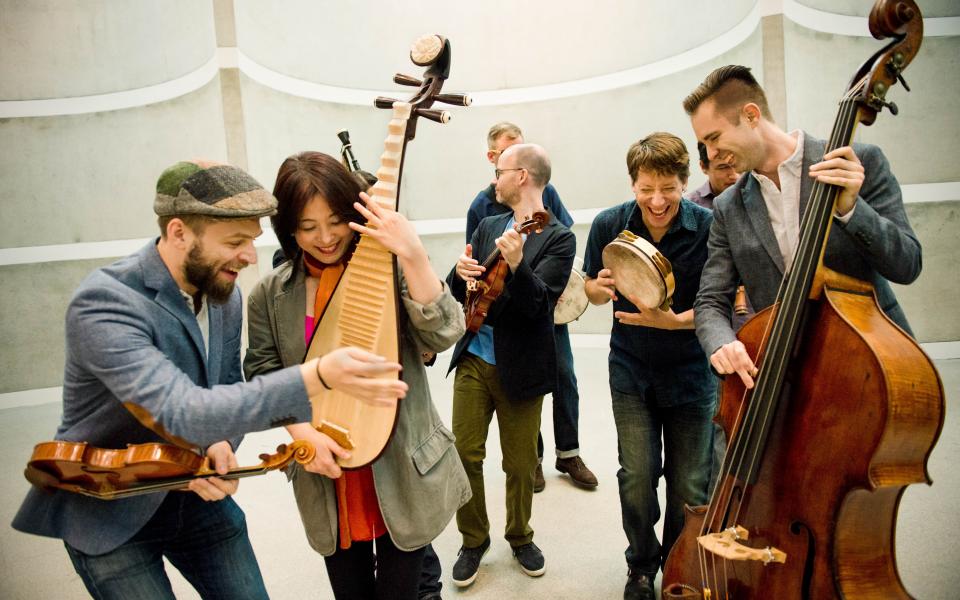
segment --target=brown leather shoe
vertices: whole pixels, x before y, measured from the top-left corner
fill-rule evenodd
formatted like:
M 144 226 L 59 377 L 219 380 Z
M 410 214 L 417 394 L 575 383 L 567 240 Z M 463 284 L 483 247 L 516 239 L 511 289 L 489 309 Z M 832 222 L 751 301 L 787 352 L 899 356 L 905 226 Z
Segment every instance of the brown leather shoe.
M 533 491 L 534 493 L 538 493 L 543 491 L 545 487 L 545 481 L 542 468 L 542 464 L 538 463 L 535 470 L 535 477 Z
M 556 462 L 555 468 L 562 473 L 567 473 L 573 482 L 582 487 L 592 489 L 598 487 L 598 481 L 594 473 L 590 471 L 579 456 L 567 458 L 558 458 Z

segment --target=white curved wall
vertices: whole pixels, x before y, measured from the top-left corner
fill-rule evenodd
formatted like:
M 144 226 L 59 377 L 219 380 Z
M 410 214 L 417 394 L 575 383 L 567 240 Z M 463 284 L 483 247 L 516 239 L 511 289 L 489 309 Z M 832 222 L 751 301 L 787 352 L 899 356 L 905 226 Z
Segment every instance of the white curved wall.
M 15 0 L 3 0 L 0 4 L 0 37 L 3 41 L 3 50 L 0 54 L 0 100 L 25 100 L 87 96 L 140 88 L 181 77 L 207 63 L 214 54 L 213 13 L 211 3 L 188 0 Z
M 394 73 L 411 68 L 405 52 L 412 40 L 425 33 L 440 33 L 452 40 L 454 69 L 449 84 L 475 91 L 522 87 L 575 80 L 622 71 L 669 57 L 704 43 L 732 28 L 748 14 L 755 3 L 748 0 L 733 0 L 721 3 L 704 0 L 685 1 L 681 20 L 675 2 L 635 2 L 616 0 L 585 2 L 574 0 L 519 2 L 500 0 L 454 4 L 440 0 L 377 3 L 373 11 L 368 3 L 346 3 L 335 0 L 298 0 L 285 3 L 282 13 L 269 3 L 237 0 L 238 47 L 255 62 L 289 76 L 328 85 L 365 89 L 388 89 Z

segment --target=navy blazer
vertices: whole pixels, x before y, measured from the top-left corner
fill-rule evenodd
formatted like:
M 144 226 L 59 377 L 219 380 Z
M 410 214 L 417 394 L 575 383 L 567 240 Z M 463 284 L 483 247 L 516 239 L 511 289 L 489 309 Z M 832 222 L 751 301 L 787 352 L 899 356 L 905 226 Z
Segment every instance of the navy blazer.
M 565 288 L 572 269 L 576 246 L 575 235 L 552 215 L 550 221 L 541 233 L 528 235 L 523 246 L 523 257 L 516 271 L 507 275 L 503 293 L 491 306 L 484 323 L 493 327 L 494 352 L 498 366 L 497 370 L 503 390 L 513 399 L 527 399 L 555 391 L 557 387 L 557 360 L 553 316 L 555 303 Z M 500 237 L 513 216 L 512 212 L 483 219 L 472 237 L 473 254 L 481 263 L 495 248 L 495 240 Z M 457 275 L 454 266 L 446 280 L 456 299 L 462 303 L 466 296 L 465 282 Z M 476 334 L 468 332 L 456 345 L 448 373 L 456 367 Z
M 202 448 L 228 438 L 235 447 L 244 433 L 311 419 L 311 407 L 298 368 L 284 370 L 241 384 L 240 348 L 243 304 L 238 289 L 224 305 L 209 304 L 209 355 L 205 350 L 200 326 L 160 257 L 154 240 L 136 253 L 91 273 L 81 284 L 69 304 L 66 317 L 66 359 L 63 392 L 63 416 L 55 438 L 107 448 L 122 448 L 131 443 L 165 442 L 176 439 Z M 166 496 L 163 492 L 107 501 L 62 491 L 47 493 L 32 488 L 12 523 L 20 531 L 62 539 L 84 553 L 96 555 L 113 550 L 136 534 L 149 520 Z
M 774 303 L 784 272 L 784 265 L 758 182 L 749 172 L 715 199 L 714 218 L 708 243 L 708 258 L 702 274 L 695 307 L 696 333 L 707 356 L 736 338 L 730 323 L 733 300 L 738 281 L 742 280 L 753 307 L 758 311 Z M 922 265 L 920 244 L 909 223 L 904 209 L 900 187 L 880 149 L 874 145 L 854 144 L 853 149 L 865 168 L 865 178 L 851 218 L 846 225 L 834 218 L 824 256 L 824 265 L 838 272 L 872 283 L 876 290 L 879 305 L 892 320 L 910 334 L 909 324 L 888 281 L 907 285 L 919 276 Z M 801 174 L 800 211 L 802 216 L 815 181 L 808 174 L 810 166 L 820 161 L 825 152 L 825 142 L 805 133 Z

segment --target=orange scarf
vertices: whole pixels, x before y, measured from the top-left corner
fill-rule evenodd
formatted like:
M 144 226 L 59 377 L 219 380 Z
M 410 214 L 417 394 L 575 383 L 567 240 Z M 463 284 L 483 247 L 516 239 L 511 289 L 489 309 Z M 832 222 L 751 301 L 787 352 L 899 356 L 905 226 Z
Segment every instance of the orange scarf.
M 344 471 L 342 476 L 335 480 L 338 508 L 339 543 L 340 549 L 349 549 L 353 541 L 370 541 L 387 531 L 378 503 L 371 467 L 367 466 L 357 470 Z M 313 277 L 318 278 L 319 282 L 314 301 L 314 328 L 319 321 L 345 269 L 344 261 L 329 266 L 304 253 L 304 265 L 308 274 Z M 309 338 L 313 335 L 311 330 L 305 337 Z

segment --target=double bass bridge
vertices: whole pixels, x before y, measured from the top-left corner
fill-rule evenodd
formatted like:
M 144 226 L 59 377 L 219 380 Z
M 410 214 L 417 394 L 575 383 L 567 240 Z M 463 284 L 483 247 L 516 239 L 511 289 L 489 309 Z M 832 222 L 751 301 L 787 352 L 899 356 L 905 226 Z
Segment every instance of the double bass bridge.
M 738 525 L 716 533 L 712 533 L 697 537 L 697 542 L 705 551 L 728 560 L 751 561 L 761 562 L 765 565 L 772 563 L 785 563 L 787 556 L 784 552 L 776 548 L 768 546 L 764 548 L 752 548 L 742 544 L 739 540 L 746 540 L 749 536 L 748 530 Z

